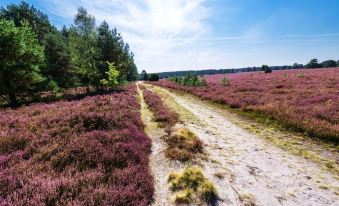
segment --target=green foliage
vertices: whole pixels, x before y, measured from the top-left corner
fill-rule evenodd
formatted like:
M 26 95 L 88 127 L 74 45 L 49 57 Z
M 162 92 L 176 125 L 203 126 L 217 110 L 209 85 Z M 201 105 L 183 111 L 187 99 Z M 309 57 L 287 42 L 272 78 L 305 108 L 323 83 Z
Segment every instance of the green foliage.
M 146 81 L 148 81 L 149 78 L 147 72 L 144 70 L 142 70 L 141 75 L 141 80 Z
M 265 72 L 266 73 L 272 73 L 272 69 L 267 65 L 262 65 L 261 70 Z
M 225 86 L 229 86 L 230 84 L 230 83 L 226 76 L 224 76 L 220 82 L 221 85 Z
M 73 81 L 75 77 L 74 72 L 71 66 L 71 59 L 69 51 L 68 46 L 65 39 L 61 33 L 54 28 L 51 32 L 46 35 L 44 40 L 46 61 L 47 62 L 46 66 L 42 70 L 42 74 L 50 80 L 56 83 L 58 87 L 64 87 L 62 88 L 74 86 Z
M 116 68 L 114 65 L 114 63 L 107 62 L 109 69 L 106 73 L 108 77 L 108 79 L 103 79 L 100 81 L 102 85 L 107 86 L 112 88 L 116 88 L 119 84 L 118 79 L 118 77 L 120 73 Z
M 48 16 L 43 13 L 35 8 L 34 6 L 30 6 L 27 2 L 22 2 L 18 5 L 12 4 L 8 5 L 6 9 L 1 7 L 0 18 L 1 19 L 13 20 L 16 26 L 19 27 L 24 26 L 23 24 L 24 22 L 30 26 L 35 34 L 37 35 L 39 43 L 43 42 L 46 34 L 50 32 L 51 27 L 52 27 L 48 19 Z
M 71 27 L 69 35 L 69 42 L 72 64 L 76 67 L 76 71 L 80 78 L 80 82 L 84 85 L 93 85 L 97 86 L 100 80 L 99 77 L 99 73 L 97 69 L 97 64 L 96 60 L 98 57 L 98 50 L 96 38 L 95 18 L 87 13 L 87 12 L 84 8 L 80 7 L 74 19 L 74 23 Z
M 321 64 L 321 67 L 326 68 L 336 67 L 337 66 L 337 62 L 333 60 L 325 60 L 327 61 L 323 61 Z
M 23 96 L 34 92 L 39 88 L 39 84 L 44 80 L 40 73 L 40 69 L 43 65 L 44 59 L 43 47 L 38 43 L 36 34 L 30 28 L 27 23 L 23 23 L 23 27 L 16 27 L 13 21 L 4 20 L 0 20 L 0 38 L 1 42 L 0 47 L 0 95 L 4 97 L 14 106 L 15 106 L 19 103 Z
M 41 73 L 46 79 L 45 86 L 40 89 L 48 89 L 49 81 L 53 81 L 57 83 L 59 87 L 65 87 L 72 86 L 68 83 L 70 83 L 70 58 L 65 40 L 59 31 L 51 25 L 48 19 L 47 15 L 38 10 L 34 7 L 25 2 L 22 2 L 18 5 L 12 4 L 7 6 L 7 8 L 2 8 L 0 13 L 0 17 L 4 19 L 13 20 L 17 27 L 22 27 L 24 21 L 32 28 L 33 32 L 37 35 L 38 41 L 40 45 L 45 47 L 44 54 L 46 58 L 46 62 L 45 66 L 41 68 Z
M 304 68 L 304 65 L 302 64 L 295 63 L 292 65 L 292 69 L 299 69 Z
M 170 77 L 169 80 L 175 82 L 177 84 L 185 86 L 203 86 L 207 85 L 207 84 L 206 80 L 202 77 L 199 78 L 196 74 L 192 72 L 188 72 L 185 77 Z
M 312 59 L 304 66 L 307 68 L 320 68 L 321 66 L 318 62 L 318 60 L 316 59 Z
M 159 75 L 157 74 L 150 74 L 149 77 L 149 79 L 147 80 L 152 81 L 159 81 Z
M 2 74 L 6 70 L 9 64 L 16 64 L 15 70 L 22 70 L 24 78 L 17 77 L 11 73 L 6 76 L 6 80 L 0 82 L 8 88 L 1 87 L 1 96 L 15 104 L 19 103 L 17 94 L 23 97 L 36 92 L 47 90 L 56 92 L 63 88 L 78 86 L 93 86 L 97 89 L 102 88 L 101 80 L 108 78 L 109 68 L 107 62 L 115 62 L 115 68 L 119 73 L 117 81 L 120 82 L 132 81 L 138 78 L 137 68 L 134 62 L 134 55 L 129 49 L 129 45 L 123 41 L 123 39 L 115 28 L 111 30 L 105 21 L 97 28 L 95 18 L 89 14 L 84 8 L 79 8 L 75 16 L 73 25 L 69 28 L 63 26 L 61 31 L 55 28 L 48 20 L 48 16 L 27 3 L 23 2 L 19 4 L 10 4 L 5 8 L 1 8 L 0 15 L 0 19 L 11 21 L 11 25 L 2 23 L 2 34 L 13 32 L 0 40 L 3 52 L 1 62 L 5 65 L 1 67 Z M 26 45 L 24 41 L 29 42 L 28 38 L 35 39 L 33 43 Z M 30 59 L 22 53 L 31 53 L 34 57 Z M 25 51 L 29 48 L 36 51 Z M 22 33 L 29 28 L 27 34 Z M 111 86 L 115 83 L 108 81 Z M 12 55 L 15 50 L 17 50 L 16 54 Z M 33 78 L 27 79 L 28 75 Z M 22 54 L 26 57 L 21 58 Z M 19 82 L 25 82 L 20 85 Z M 27 69 L 29 66 L 31 70 Z

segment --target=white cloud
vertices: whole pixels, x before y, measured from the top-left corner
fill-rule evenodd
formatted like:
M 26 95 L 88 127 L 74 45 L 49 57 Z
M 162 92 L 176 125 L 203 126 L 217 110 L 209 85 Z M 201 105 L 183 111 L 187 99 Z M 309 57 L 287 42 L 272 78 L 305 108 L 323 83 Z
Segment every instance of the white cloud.
M 48 13 L 71 22 L 79 6 L 86 8 L 90 14 L 96 17 L 98 24 L 105 19 L 112 27 L 116 27 L 128 43 L 135 56 L 136 63 L 139 69 L 145 69 L 149 72 L 155 72 L 175 70 L 218 68 L 226 68 L 268 64 L 277 65 L 298 62 L 305 63 L 310 57 L 323 56 L 330 53 L 336 54 L 337 48 L 325 46 L 324 42 L 337 42 L 338 33 L 318 34 L 310 34 L 306 36 L 301 34 L 271 35 L 267 29 L 268 20 L 264 19 L 248 27 L 247 31 L 237 36 L 226 36 L 233 31 L 225 31 L 224 35 L 216 36 L 216 31 L 221 34 L 220 25 L 216 25 L 210 20 L 217 17 L 216 6 L 210 7 L 206 0 L 50 0 L 44 4 Z M 217 8 L 228 12 L 228 8 Z M 320 53 L 320 48 L 327 48 L 327 53 L 325 49 Z M 318 48 L 316 51 L 310 48 Z
M 169 58 L 176 62 L 177 54 L 188 56 L 194 56 L 195 53 L 200 53 L 197 49 L 197 45 L 201 41 L 201 37 L 206 36 L 210 33 L 210 27 L 204 22 L 210 15 L 210 11 L 205 4 L 204 0 L 113 0 L 108 1 L 100 0 L 91 1 L 87 0 L 69 1 L 62 1 L 52 0 L 48 8 L 50 12 L 63 17 L 67 16 L 71 18 L 76 12 L 77 7 L 82 6 L 86 8 L 90 14 L 96 17 L 99 23 L 105 19 L 112 27 L 116 27 L 123 37 L 130 45 L 131 49 L 135 54 L 136 63 L 140 69 L 146 69 L 153 72 L 168 68 L 177 64 L 168 61 Z M 176 52 L 178 49 L 185 52 Z M 180 59 L 186 59 L 181 56 Z

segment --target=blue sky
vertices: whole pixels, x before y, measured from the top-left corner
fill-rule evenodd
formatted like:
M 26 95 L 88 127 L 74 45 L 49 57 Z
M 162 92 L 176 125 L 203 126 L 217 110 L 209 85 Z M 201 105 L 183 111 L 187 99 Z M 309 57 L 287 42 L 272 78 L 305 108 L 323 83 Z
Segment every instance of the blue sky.
M 292 64 L 296 62 L 305 63 L 312 58 L 317 58 L 322 61 L 328 59 L 339 60 L 339 0 L 333 0 L 47 0 L 29 0 L 28 2 L 49 15 L 51 22 L 59 27 L 71 24 L 77 7 L 84 6 L 97 20 L 97 25 L 103 20 L 107 20 L 112 27 L 117 27 L 135 54 L 135 59 L 139 70 L 145 69 L 149 72 L 195 69 L 224 68 L 234 68 L 250 66 L 259 66 L 263 64 L 276 65 Z M 10 3 L 17 3 L 21 1 L 0 0 L 0 6 L 5 6 Z

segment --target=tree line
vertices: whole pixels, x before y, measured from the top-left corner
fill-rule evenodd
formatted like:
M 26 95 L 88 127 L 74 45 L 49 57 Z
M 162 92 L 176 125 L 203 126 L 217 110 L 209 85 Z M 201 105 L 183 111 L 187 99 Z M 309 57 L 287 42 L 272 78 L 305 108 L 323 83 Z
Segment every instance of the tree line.
M 8 102 L 12 105 L 17 105 L 27 97 L 36 94 L 40 91 L 59 91 L 64 88 L 84 86 L 88 88 L 93 88 L 98 90 L 103 89 L 108 86 L 113 86 L 128 81 L 133 81 L 138 79 L 138 75 L 137 68 L 134 62 L 134 56 L 129 47 L 115 27 L 111 29 L 105 20 L 97 27 L 95 17 L 91 15 L 82 7 L 78 9 L 77 14 L 75 14 L 73 24 L 69 27 L 63 26 L 60 30 L 50 23 L 47 15 L 25 2 L 18 4 L 10 4 L 6 8 L 2 7 L 0 11 L 0 97 Z
M 192 70 L 182 71 L 164 72 L 158 73 L 160 79 L 172 77 L 176 77 L 174 76 L 180 77 L 188 75 L 188 74 L 193 72 L 195 74 L 199 76 L 207 75 L 222 74 L 234 73 L 243 72 L 264 71 L 268 73 L 269 73 L 265 64 L 265 68 L 259 67 L 249 67 L 243 68 L 221 69 L 216 69 L 198 70 L 190 71 Z M 305 64 L 294 63 L 293 65 L 275 66 L 270 66 L 269 68 L 271 71 L 274 70 L 299 69 L 324 68 L 339 67 L 339 60 L 335 61 L 336 60 L 327 60 L 319 63 L 318 59 L 311 59 L 308 63 L 304 65 Z

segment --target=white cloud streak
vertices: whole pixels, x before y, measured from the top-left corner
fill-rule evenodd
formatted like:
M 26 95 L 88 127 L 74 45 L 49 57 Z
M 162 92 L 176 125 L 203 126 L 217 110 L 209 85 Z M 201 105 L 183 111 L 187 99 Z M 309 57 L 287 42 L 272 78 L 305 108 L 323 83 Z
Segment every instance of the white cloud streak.
M 208 6 L 207 0 L 49 0 L 47 5 L 44 4 L 48 12 L 63 19 L 67 19 L 70 23 L 80 6 L 86 8 L 90 14 L 96 17 L 98 24 L 105 19 L 112 27 L 116 27 L 130 47 L 134 54 L 138 70 L 145 69 L 149 72 L 155 72 L 175 70 L 239 67 L 243 66 L 267 64 L 285 64 L 292 59 L 287 54 L 294 57 L 293 61 L 304 61 L 308 58 L 315 56 L 316 52 L 312 50 L 305 52 L 303 49 L 303 56 L 296 52 L 294 43 L 307 42 L 309 46 L 318 42 L 337 41 L 338 33 L 301 35 L 297 34 L 288 34 L 271 38 L 264 38 L 265 32 L 264 25 L 251 27 L 244 34 L 237 36 L 215 36 L 214 32 L 217 26 L 208 21 L 214 17 L 213 8 Z M 295 56 L 301 56 L 298 60 Z
M 210 11 L 205 4 L 204 0 L 112 0 L 108 1 L 100 0 L 94 0 L 62 1 L 52 0 L 48 8 L 50 12 L 63 17 L 73 17 L 76 12 L 77 7 L 82 6 L 100 22 L 106 20 L 112 27 L 116 27 L 123 37 L 130 45 L 132 50 L 135 54 L 136 62 L 140 69 L 147 69 L 153 72 L 170 67 L 171 62 L 166 61 L 169 59 L 175 59 L 176 50 L 183 50 L 187 57 L 196 53 L 197 44 L 201 41 L 201 37 L 206 36 L 210 33 L 210 27 L 204 22 L 210 15 Z M 216 38 L 215 41 L 223 40 L 221 38 Z

